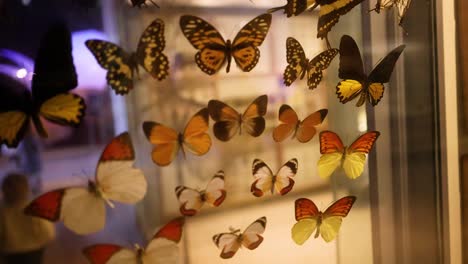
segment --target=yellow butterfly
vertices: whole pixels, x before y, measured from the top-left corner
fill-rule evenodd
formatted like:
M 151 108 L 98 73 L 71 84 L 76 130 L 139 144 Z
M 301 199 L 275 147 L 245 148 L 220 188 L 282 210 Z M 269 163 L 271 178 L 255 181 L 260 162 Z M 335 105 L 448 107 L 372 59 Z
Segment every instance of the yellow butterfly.
M 249 72 L 255 67 L 259 60 L 260 56 L 260 52 L 258 48 L 263 42 L 268 32 L 272 18 L 272 14 L 263 14 L 258 16 L 245 25 L 239 32 L 232 43 L 230 40 L 225 41 L 218 31 L 210 24 L 204 20 L 198 17 L 189 15 L 185 15 L 180 18 L 180 26 L 184 35 L 194 47 L 200 51 L 195 54 L 195 60 L 200 69 L 208 75 L 212 75 L 219 71 L 227 60 L 227 65 L 226 72 L 230 71 L 231 57 L 233 57 L 238 67 L 245 72 Z
M 295 201 L 295 217 L 298 222 L 293 227 L 291 231 L 292 238 L 296 244 L 301 245 L 305 243 L 312 234 L 316 231 L 314 238 L 318 238 L 320 234 L 325 242 L 330 242 L 336 238 L 342 223 L 342 218 L 346 217 L 351 209 L 356 199 L 356 196 L 346 196 L 336 201 L 323 212 L 319 211 L 314 202 L 306 198 L 300 198 Z
M 375 7 L 372 11 L 376 11 L 377 13 L 381 13 L 379 12 L 384 9 L 388 9 L 392 7 L 396 7 L 398 12 L 399 24 L 401 26 L 403 22 L 405 15 L 408 10 L 411 3 L 411 0 L 377 0 L 377 2 Z

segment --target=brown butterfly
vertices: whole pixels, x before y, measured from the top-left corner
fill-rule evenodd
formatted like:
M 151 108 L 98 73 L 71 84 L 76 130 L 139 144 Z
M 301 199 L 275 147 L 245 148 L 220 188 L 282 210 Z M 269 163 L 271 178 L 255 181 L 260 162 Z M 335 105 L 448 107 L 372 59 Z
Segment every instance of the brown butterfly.
M 146 2 L 148 1 L 152 3 L 152 4 L 158 8 L 159 8 L 159 5 L 158 5 L 154 2 L 151 0 L 131 0 L 131 3 L 132 7 L 136 7 L 141 8 L 143 6 L 147 6 Z
M 303 121 L 299 120 L 297 113 L 288 105 L 281 105 L 279 112 L 279 119 L 282 123 L 276 127 L 273 131 L 273 138 L 277 143 L 282 141 L 292 134 L 293 138 L 295 137 L 299 142 L 304 143 L 308 142 L 313 138 L 316 133 L 315 127 L 323 122 L 328 113 L 328 109 L 322 109 L 315 112 L 306 117 Z
M 101 67 L 107 70 L 107 74 L 106 78 L 108 83 L 115 92 L 121 95 L 126 94 L 133 88 L 134 72 L 138 75 L 138 65 L 141 65 L 154 79 L 163 80 L 169 75 L 169 62 L 167 56 L 162 53 L 165 46 L 164 29 L 164 22 L 160 19 L 155 19 L 144 31 L 139 41 L 137 51 L 129 54 L 123 49 L 117 45 L 103 40 L 87 40 L 86 45 L 93 54 Z
M 266 114 L 268 101 L 267 95 L 262 95 L 257 98 L 250 104 L 242 115 L 230 106 L 218 100 L 210 100 L 208 104 L 208 110 L 211 117 L 215 122 L 213 129 L 214 134 L 220 141 L 229 141 L 237 132 L 242 133 L 242 128 L 244 128 L 248 134 L 254 137 L 260 136 L 263 132 L 265 128 L 265 120 L 263 116 Z
M 263 14 L 258 16 L 246 24 L 239 32 L 231 43 L 231 40 L 225 41 L 218 31 L 210 24 L 204 20 L 198 17 L 189 15 L 185 15 L 180 18 L 180 26 L 184 35 L 194 47 L 200 51 L 195 54 L 195 60 L 200 69 L 208 75 L 212 75 L 219 71 L 227 60 L 227 65 L 226 72 L 229 72 L 232 56 L 240 69 L 245 72 L 249 72 L 255 67 L 259 60 L 260 56 L 260 52 L 258 48 L 263 42 L 268 32 L 272 18 L 271 14 Z

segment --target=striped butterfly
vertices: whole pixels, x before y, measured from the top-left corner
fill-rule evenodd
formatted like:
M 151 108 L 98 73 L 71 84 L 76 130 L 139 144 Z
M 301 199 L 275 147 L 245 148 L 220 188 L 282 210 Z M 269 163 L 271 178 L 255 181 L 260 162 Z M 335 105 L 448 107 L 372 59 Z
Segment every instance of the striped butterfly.
M 389 81 L 395 65 L 399 57 L 405 48 L 405 45 L 401 45 L 394 49 L 376 65 L 369 75 L 364 72 L 363 63 L 359 49 L 354 39 L 348 35 L 344 35 L 341 39 L 340 48 L 339 78 L 343 79 L 336 87 L 336 93 L 340 102 L 344 104 L 360 96 L 360 97 L 356 104 L 357 107 L 362 106 L 367 100 L 372 106 L 376 106 L 379 103 L 383 96 L 385 88 L 384 83 L 390 82 Z
M 377 2 L 375 8 L 370 11 L 375 11 L 379 14 L 381 10 L 388 9 L 392 7 L 396 7 L 398 12 L 399 24 L 401 26 L 403 22 L 405 15 L 408 10 L 411 3 L 411 0 L 377 0 Z
M 271 13 L 279 10 L 283 10 L 287 17 L 296 16 L 307 10 L 311 11 L 320 6 L 319 16 L 318 20 L 317 31 L 317 37 L 321 39 L 325 38 L 327 41 L 328 47 L 330 47 L 327 36 L 332 27 L 339 21 L 340 16 L 344 15 L 354 8 L 357 5 L 364 1 L 362 0 L 287 0 L 287 4 L 283 6 L 270 9 L 267 12 Z
M 182 235 L 183 227 L 185 222 L 184 218 L 176 218 L 171 221 L 161 228 L 153 237 L 145 248 L 135 245 L 135 250 L 114 244 L 98 244 L 89 246 L 83 249 L 83 253 L 90 262 L 92 264 L 175 264 L 179 263 L 179 249 L 177 244 L 180 242 Z
M 346 196 L 336 201 L 323 212 L 318 209 L 314 202 L 306 198 L 300 198 L 295 201 L 295 217 L 298 222 L 293 227 L 291 231 L 292 238 L 296 244 L 301 245 L 305 243 L 312 234 L 316 231 L 314 238 L 318 238 L 320 234 L 325 242 L 330 242 L 335 239 L 340 229 L 343 218 L 347 216 L 357 198 L 354 196 Z
M 280 107 L 279 112 L 279 119 L 281 124 L 274 128 L 273 133 L 273 138 L 276 142 L 280 142 L 284 140 L 292 134 L 293 139 L 295 137 L 299 142 L 304 143 L 309 142 L 313 138 L 316 133 L 316 126 L 320 125 L 328 114 L 328 109 L 323 109 L 319 110 L 311 114 L 301 121 L 296 113 L 289 105 L 285 105 L 285 104 Z
M 84 117 L 86 106 L 83 98 L 70 92 L 78 83 L 72 53 L 71 33 L 65 24 L 58 23 L 51 26 L 41 41 L 35 62 L 31 91 L 11 77 L 0 74 L 0 82 L 2 86 L 0 90 L 0 145 L 4 144 L 8 147 L 16 147 L 28 131 L 31 120 L 40 137 L 48 137 L 47 132 L 41 117 L 55 124 L 66 126 L 78 126 Z
M 164 22 L 160 19 L 155 19 L 145 30 L 140 38 L 136 52 L 128 53 L 123 49 L 117 45 L 106 41 L 93 39 L 85 42 L 87 47 L 92 53 L 101 67 L 107 70 L 106 78 L 108 83 L 115 92 L 120 95 L 126 94 L 133 89 L 134 72 L 139 75 L 138 65 L 141 65 L 154 79 L 163 80 L 169 75 L 169 62 L 167 56 L 162 53 L 165 46 L 164 29 Z
M 261 236 L 265 230 L 267 221 L 266 217 L 261 217 L 255 221 L 244 230 L 244 232 L 240 233 L 240 229 L 231 229 L 229 233 L 221 233 L 213 236 L 213 241 L 218 248 L 221 249 L 220 257 L 224 259 L 228 259 L 233 257 L 239 249 L 243 246 L 251 250 L 256 249 L 263 241 L 263 237 Z
M 251 186 L 251 192 L 254 196 L 259 197 L 263 196 L 267 191 L 274 195 L 275 189 L 278 194 L 283 195 L 287 194 L 291 191 L 293 187 L 295 182 L 292 178 L 296 175 L 298 168 L 298 163 L 297 159 L 293 158 L 288 161 L 280 168 L 275 175 L 266 163 L 259 159 L 254 159 L 252 166 L 252 174 L 255 179 Z
M 195 60 L 200 69 L 208 75 L 212 75 L 219 71 L 227 60 L 227 65 L 226 72 L 230 72 L 231 57 L 233 57 L 235 62 L 240 69 L 245 72 L 249 72 L 255 67 L 259 60 L 260 56 L 260 52 L 258 48 L 263 42 L 267 34 L 270 27 L 272 18 L 271 14 L 263 14 L 258 16 L 249 22 L 241 29 L 232 42 L 229 40 L 225 41 L 218 31 L 214 27 L 204 20 L 198 17 L 189 15 L 185 15 L 180 18 L 180 26 L 184 35 L 189 41 L 193 47 L 199 50 L 195 56 Z
M 306 74 L 307 76 L 307 84 L 310 89 L 315 89 L 321 81 L 323 77 L 322 71 L 326 69 L 334 58 L 338 54 L 339 50 L 333 48 L 323 51 L 311 60 L 307 59 L 303 48 L 297 40 L 291 37 L 289 37 L 286 42 L 287 54 L 287 59 L 288 65 L 284 72 L 284 84 L 289 87 L 298 77 L 302 80 Z
M 331 131 L 322 131 L 319 136 L 320 138 L 320 152 L 322 155 L 319 160 L 317 165 L 318 167 L 319 176 L 323 178 L 328 178 L 341 164 L 346 175 L 351 179 L 356 179 L 363 173 L 367 155 L 373 147 L 380 134 L 378 131 L 371 131 L 364 134 L 357 138 L 349 147 L 345 147 L 337 134 Z

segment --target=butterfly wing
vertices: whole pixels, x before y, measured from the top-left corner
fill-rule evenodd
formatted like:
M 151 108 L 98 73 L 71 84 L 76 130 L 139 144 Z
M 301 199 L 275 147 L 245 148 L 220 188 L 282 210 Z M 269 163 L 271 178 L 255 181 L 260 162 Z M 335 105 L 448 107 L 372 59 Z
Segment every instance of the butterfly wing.
M 225 199 L 226 197 L 225 183 L 224 176 L 224 171 L 220 170 L 215 175 L 208 184 L 205 191 L 205 201 L 211 205 L 216 207 L 220 206 Z
M 166 166 L 170 164 L 174 159 L 179 149 L 178 134 L 176 131 L 159 123 L 147 121 L 143 123 L 143 130 L 147 138 L 154 147 L 152 151 L 152 159 L 154 163 L 160 166 Z
M 347 148 L 345 156 L 343 163 L 343 168 L 346 174 L 349 178 L 354 179 L 360 176 L 364 170 L 364 167 L 366 159 L 366 155 L 369 153 L 380 134 L 378 131 L 371 131 L 362 135 L 357 139 Z
M 91 264 L 138 264 L 137 255 L 134 251 L 117 245 L 111 244 L 98 244 L 90 246 L 83 249 L 83 253 Z
M 194 189 L 188 187 L 182 186 L 177 186 L 175 190 L 176 195 L 178 199 L 180 205 L 179 210 L 182 215 L 188 216 L 192 216 L 198 213 L 198 212 L 202 207 L 204 203 L 200 192 Z
M 101 40 L 87 40 L 85 43 L 88 48 L 94 56 L 101 67 L 108 71 L 106 77 L 108 83 L 115 92 L 120 95 L 127 94 L 133 87 L 133 72 L 136 67 L 131 63 L 131 56 L 118 46 L 109 42 Z
M 286 43 L 287 57 L 287 61 L 288 65 L 285 70 L 283 76 L 285 86 L 289 86 L 300 76 L 302 78 L 308 62 L 304 52 L 303 48 L 299 42 L 295 39 L 291 37 L 288 37 Z
M 271 25 L 272 15 L 268 13 L 266 13 L 258 16 L 245 25 L 239 32 L 234 39 L 232 46 L 232 55 L 237 65 L 242 71 L 247 72 L 251 71 L 255 67 L 259 60 L 260 56 L 260 52 L 257 47 L 261 45 L 265 39 Z
M 312 59 L 309 63 L 307 67 L 307 82 L 309 89 L 313 89 L 317 88 L 323 77 L 323 70 L 327 69 L 334 58 L 335 58 L 339 51 L 340 50 L 332 48 L 322 52 Z
M 268 10 L 267 12 L 270 13 L 283 9 L 285 14 L 288 16 L 286 17 L 296 16 L 307 10 L 307 9 L 316 7 L 315 1 L 301 0 L 287 0 L 287 4 L 285 6 L 273 8 Z
M 255 179 L 251 186 L 251 192 L 254 196 L 259 197 L 263 196 L 265 192 L 269 192 L 273 193 L 273 174 L 270 168 L 262 160 L 254 159 L 252 166 L 252 174 Z
M 146 248 L 144 253 L 142 257 L 142 263 L 145 264 L 156 263 L 160 263 L 177 264 L 179 259 L 179 250 L 177 244 L 181 240 L 183 228 L 185 221 L 183 217 L 180 217 L 172 220 L 160 229 L 155 235 L 151 241 Z
M 296 113 L 289 105 L 284 104 L 280 107 L 279 112 L 279 119 L 282 123 L 276 127 L 273 131 L 273 138 L 276 142 L 280 142 L 287 138 L 289 136 L 295 131 L 299 123 L 299 119 Z
M 318 168 L 320 177 L 324 178 L 328 178 L 336 169 L 341 163 L 344 151 L 344 146 L 341 140 L 337 134 L 333 132 L 329 131 L 322 131 L 319 136 L 320 140 L 320 152 L 322 155 L 318 162 Z
M 411 3 L 411 0 L 401 0 L 396 2 L 397 9 L 398 9 L 399 23 L 400 27 L 402 25 L 406 14 L 408 10 Z
M 146 179 L 142 171 L 133 167 L 135 160 L 135 152 L 129 134 L 125 132 L 116 137 L 107 145 L 102 154 L 97 167 L 96 174 L 96 181 L 101 194 L 104 199 L 108 199 L 124 203 L 133 204 L 139 201 L 146 195 L 147 185 Z
M 55 96 L 47 100 L 41 104 L 39 111 L 41 115 L 48 120 L 54 123 L 62 125 L 74 126 L 78 126 L 81 122 L 84 116 L 86 106 L 83 98 L 77 95 L 70 93 L 63 93 Z
M 240 123 L 241 117 L 238 112 L 228 105 L 220 101 L 216 100 L 210 100 L 208 104 L 208 110 L 211 117 L 215 122 L 213 129 L 214 134 L 216 138 L 222 141 L 228 141 L 236 134 L 240 127 Z
M 329 207 L 327 209 L 323 214 L 323 218 L 320 227 L 320 233 L 322 237 L 326 242 L 330 242 L 335 239 L 339 231 L 342 222 L 342 218 L 347 216 L 350 210 L 356 199 L 356 196 L 348 196 L 342 198 L 338 200 Z
M 317 38 L 322 38 L 320 39 L 326 38 L 328 33 L 335 24 L 338 23 L 340 16 L 344 15 L 357 5 L 364 1 L 362 0 L 329 0 L 320 2 L 327 2 L 320 5 L 320 9 L 318 23 L 317 32 Z
M 328 114 L 328 110 L 326 109 L 322 109 L 313 113 L 304 119 L 297 128 L 296 137 L 300 143 L 305 143 L 309 141 L 313 138 L 316 133 L 316 131 L 315 126 L 320 125 Z
M 295 201 L 295 218 L 298 222 L 292 227 L 291 233 L 293 241 L 297 244 L 300 245 L 304 244 L 313 233 L 317 227 L 318 222 L 317 220 L 320 213 L 317 207 L 314 202 L 308 199 L 304 198 L 300 198 Z
M 241 246 L 241 244 L 238 240 L 239 236 L 235 234 L 231 233 L 221 233 L 213 236 L 213 241 L 218 248 L 221 249 L 220 257 L 224 259 L 227 259 L 232 258 Z
M 155 19 L 145 30 L 142 35 L 139 42 L 136 54 L 139 63 L 154 78 L 161 80 L 165 79 L 169 74 L 169 63 L 168 59 L 166 55 L 161 52 L 165 49 L 164 26 L 164 22 L 160 19 Z
M 361 82 L 367 78 L 364 73 L 363 64 L 360 52 L 358 47 L 356 43 L 353 38 L 345 34 L 341 39 L 340 44 L 340 57 L 339 74 L 339 78 L 344 79 L 343 81 L 339 82 L 336 88 L 336 93 L 341 103 L 346 103 L 352 100 L 358 96 L 363 90 L 363 86 Z
M 207 108 L 203 108 L 196 113 L 189 121 L 186 126 L 183 134 L 184 138 L 183 144 L 189 151 L 198 156 L 203 155 L 207 153 L 211 147 L 211 139 L 208 133 L 209 125 L 209 113 Z
M 208 75 L 212 75 L 219 71 L 226 61 L 226 42 L 217 30 L 210 24 L 199 17 L 188 15 L 181 16 L 179 24 L 184 35 L 192 45 L 195 48 L 200 51 L 195 56 L 195 60 L 199 68 Z
M 54 222 L 60 220 L 62 205 L 62 200 L 66 189 L 59 189 L 50 191 L 43 194 L 31 201 L 28 206 L 24 209 L 25 214 L 34 216 L 42 218 Z
M 265 122 L 264 115 L 266 114 L 268 102 L 268 98 L 267 95 L 262 95 L 257 98 L 249 105 L 245 111 L 242 116 L 242 126 L 248 134 L 254 137 L 257 137 L 261 135 L 265 129 Z
M 383 96 L 385 86 L 382 84 L 389 82 L 392 73 L 396 63 L 399 57 L 405 48 L 405 45 L 401 45 L 393 50 L 381 61 L 379 63 L 373 70 L 370 74 L 368 79 L 369 81 L 368 94 L 369 94 L 368 98 L 370 102 L 373 106 L 377 105 Z
M 292 178 L 296 175 L 298 167 L 298 163 L 297 159 L 293 158 L 285 163 L 279 170 L 276 175 L 274 183 L 274 186 L 276 190 L 279 194 L 284 195 L 288 193 L 292 190 L 293 187 L 295 182 Z
M 247 248 L 251 250 L 256 249 L 263 241 L 263 237 L 260 235 L 263 234 L 265 230 L 267 221 L 266 217 L 261 217 L 248 226 L 242 234 L 242 245 Z

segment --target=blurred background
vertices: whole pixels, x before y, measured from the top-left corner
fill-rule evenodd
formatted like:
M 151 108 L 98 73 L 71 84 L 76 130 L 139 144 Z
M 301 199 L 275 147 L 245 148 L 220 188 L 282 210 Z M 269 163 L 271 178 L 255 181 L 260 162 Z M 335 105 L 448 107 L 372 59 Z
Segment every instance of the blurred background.
M 79 80 L 75 92 L 85 98 L 87 105 L 85 120 L 77 130 L 48 124 L 49 138 L 44 140 L 31 133 L 17 149 L 2 148 L 0 154 L 0 177 L 11 170 L 27 173 L 33 188 L 34 196 L 55 188 L 86 184 L 87 179 L 94 177 L 96 164 L 103 148 L 114 136 L 124 131 L 130 131 L 137 155 L 136 166 L 144 171 L 149 184 L 146 198 L 135 206 L 120 205 L 107 211 L 107 223 L 104 231 L 88 236 L 78 236 L 57 223 L 58 237 L 47 249 L 45 263 L 87 263 L 80 250 L 87 245 L 107 242 L 133 247 L 134 243 L 144 244 L 160 226 L 179 215 L 179 206 L 174 190 L 178 184 L 202 189 L 217 171 L 223 169 L 226 174 L 227 198 L 220 208 L 203 208 L 200 214 L 187 220 L 181 248 L 181 263 L 220 263 L 219 251 L 211 240 L 214 234 L 228 231 L 230 227 L 244 229 L 257 218 L 265 215 L 268 221 L 262 245 L 253 252 L 242 248 L 228 263 L 251 263 L 265 261 L 272 263 L 461 263 L 460 195 L 457 108 L 463 108 L 463 89 L 456 89 L 457 72 L 446 71 L 447 48 L 456 47 L 455 38 L 444 35 L 445 17 L 440 13 L 453 5 L 439 9 L 435 0 L 413 1 L 402 29 L 393 10 L 369 14 L 376 1 L 365 1 L 340 19 L 329 35 L 332 47 L 338 47 L 342 34 L 351 35 L 359 44 L 367 73 L 393 48 L 403 43 L 407 46 L 397 65 L 381 102 L 375 107 L 355 107 L 353 102 L 343 105 L 336 99 L 335 88 L 338 81 L 338 56 L 333 60 L 317 90 L 309 90 L 304 80 L 298 80 L 288 87 L 283 84 L 283 72 L 286 66 L 286 37 L 294 37 L 301 43 L 308 59 L 326 49 L 326 43 L 316 38 L 317 10 L 290 19 L 280 12 L 274 14 L 269 34 L 261 47 L 261 59 L 252 72 L 245 73 L 233 66 L 227 75 L 223 68 L 217 75 L 209 76 L 200 71 L 194 62 L 195 50 L 180 32 L 179 17 L 185 14 L 200 16 L 217 28 L 225 39 L 232 39 L 246 23 L 269 8 L 285 5 L 284 0 L 203 0 L 154 0 L 161 8 L 151 5 L 134 8 L 124 0 L 0 0 L 0 73 L 14 77 L 20 86 L 30 87 L 33 63 L 40 39 L 50 23 L 59 18 L 66 20 L 72 32 L 74 61 Z M 151 147 L 141 128 L 142 121 L 156 121 L 181 131 L 191 116 L 215 97 L 242 112 L 257 96 L 268 94 L 267 128 L 261 137 L 238 136 L 226 143 L 213 139 L 213 147 L 207 155 L 200 157 L 179 155 L 170 166 L 160 168 L 151 161 Z M 356 180 L 349 180 L 340 169 L 327 181 L 318 176 L 316 165 L 320 156 L 318 135 L 305 145 L 289 138 L 280 144 L 273 141 L 271 134 L 278 121 L 278 109 L 283 104 L 290 104 L 301 118 L 325 107 L 329 114 L 319 129 L 337 131 L 346 146 L 367 130 L 379 130 L 381 135 L 368 159 L 364 174 Z M 160 82 L 143 73 L 132 91 L 124 97 L 115 95 L 106 83 L 105 74 L 83 43 L 91 37 L 111 41 L 130 51 L 135 51 L 142 32 L 156 17 L 165 21 L 166 54 L 170 61 L 170 77 Z M 294 223 L 294 200 L 301 197 L 310 198 L 324 211 L 333 201 L 347 195 L 356 195 L 357 200 L 351 212 L 344 220 L 337 240 L 327 243 L 320 239 L 310 239 L 301 247 L 292 242 L 290 231 Z M 252 182 L 251 163 L 256 158 L 262 159 L 275 171 L 290 158 L 298 158 L 299 165 L 294 191 L 283 197 L 267 195 L 263 199 L 252 196 L 249 189 Z M 447 81 L 455 81 L 455 86 L 447 88 Z M 447 138 L 455 139 L 455 145 L 448 144 Z M 448 115 L 456 117 L 450 125 Z

